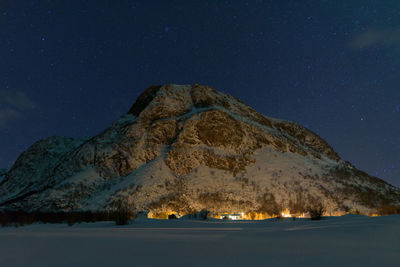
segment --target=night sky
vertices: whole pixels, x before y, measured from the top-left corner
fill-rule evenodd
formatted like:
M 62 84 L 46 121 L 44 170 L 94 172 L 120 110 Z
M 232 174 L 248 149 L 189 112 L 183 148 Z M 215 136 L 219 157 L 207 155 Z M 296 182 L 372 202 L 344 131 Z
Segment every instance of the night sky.
M 343 159 L 351 161 L 355 166 L 400 187 L 400 1 L 337 0 L 327 1 L 186 1 L 55 1 L 1 0 L 0 5 L 0 167 L 9 168 L 20 154 L 37 140 L 52 135 L 79 137 L 95 135 L 107 127 L 119 116 L 127 111 L 142 91 L 152 84 L 205 84 L 235 96 L 265 115 L 297 122 L 314 131 L 330 143 Z

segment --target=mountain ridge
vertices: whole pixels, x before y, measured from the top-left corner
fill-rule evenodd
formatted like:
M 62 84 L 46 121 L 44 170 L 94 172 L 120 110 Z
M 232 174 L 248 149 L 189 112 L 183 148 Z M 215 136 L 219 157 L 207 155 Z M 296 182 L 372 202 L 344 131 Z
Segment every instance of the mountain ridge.
M 112 209 L 114 204 L 122 199 L 135 211 L 146 211 L 155 214 L 175 212 L 185 214 L 207 209 L 216 214 L 227 212 L 255 212 L 262 214 L 274 215 L 287 208 L 299 213 L 315 202 L 321 202 L 328 213 L 337 214 L 355 210 L 371 215 L 382 203 L 400 204 L 400 190 L 387 183 L 358 170 L 348 162 L 343 161 L 329 144 L 313 132 L 295 123 L 264 116 L 234 97 L 217 91 L 209 86 L 195 85 L 169 85 L 151 86 L 141 94 L 126 114 L 117 119 L 109 128 L 89 139 L 77 139 L 53 137 L 38 141 L 22 154 L 0 182 L 0 208 L 6 209 L 43 210 L 86 210 Z

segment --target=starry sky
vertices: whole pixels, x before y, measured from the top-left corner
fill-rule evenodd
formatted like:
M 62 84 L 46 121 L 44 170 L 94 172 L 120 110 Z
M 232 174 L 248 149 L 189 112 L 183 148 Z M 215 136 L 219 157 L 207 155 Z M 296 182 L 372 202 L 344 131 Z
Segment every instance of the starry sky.
M 101 1 L 62 1 L 0 0 L 0 167 L 10 168 L 18 156 L 37 140 L 52 135 L 79 137 L 95 135 L 107 127 L 119 116 L 127 111 L 141 92 L 150 85 L 171 83 L 180 84 L 205 84 L 235 96 L 265 115 L 297 122 L 313 130 L 332 145 L 343 159 L 351 161 L 355 166 L 400 187 L 400 1 L 363 0 L 245 1 L 186 1 Z

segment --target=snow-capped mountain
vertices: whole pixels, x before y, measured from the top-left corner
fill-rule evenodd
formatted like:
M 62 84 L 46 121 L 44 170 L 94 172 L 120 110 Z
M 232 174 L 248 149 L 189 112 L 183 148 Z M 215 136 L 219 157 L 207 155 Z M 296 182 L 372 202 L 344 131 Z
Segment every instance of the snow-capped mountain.
M 329 215 L 355 210 L 368 214 L 373 213 L 380 204 L 400 204 L 400 190 L 381 180 L 368 175 L 341 159 L 327 143 L 313 132 L 295 123 L 266 117 L 232 96 L 219 92 L 209 86 L 196 85 L 175 85 L 151 86 L 139 97 L 127 114 L 119 118 L 105 131 L 89 139 L 76 139 L 54 136 L 37 142 L 21 155 L 10 170 L 4 175 L 0 174 L 0 207 L 4 209 L 43 210 L 98 210 L 111 209 L 116 202 L 122 200 L 136 211 L 149 211 L 154 214 L 171 212 L 192 213 L 206 209 L 213 213 L 238 213 L 277 214 L 286 209 L 299 213 L 309 206 L 321 203 Z

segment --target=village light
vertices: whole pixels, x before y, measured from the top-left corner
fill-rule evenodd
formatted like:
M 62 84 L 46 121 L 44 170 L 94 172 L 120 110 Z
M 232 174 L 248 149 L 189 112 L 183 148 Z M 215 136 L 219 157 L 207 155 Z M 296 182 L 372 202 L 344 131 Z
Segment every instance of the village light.
M 292 216 L 289 210 L 288 209 L 287 207 L 284 212 L 283 210 L 282 214 L 281 212 L 282 217 L 292 217 Z
M 222 214 L 221 216 L 220 214 L 220 219 L 231 220 L 240 220 L 242 218 L 241 214 Z

